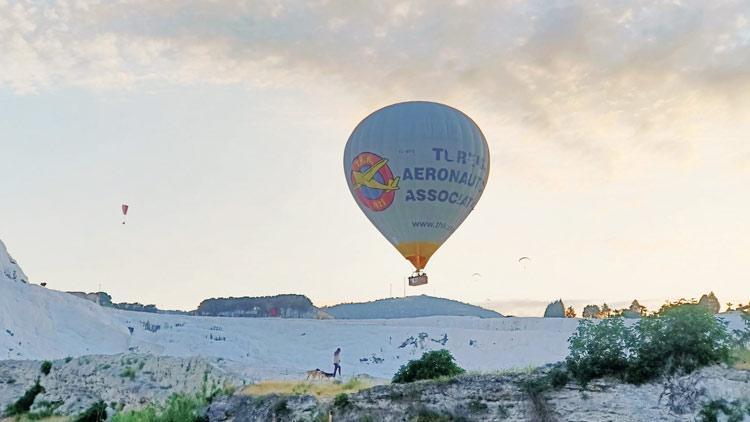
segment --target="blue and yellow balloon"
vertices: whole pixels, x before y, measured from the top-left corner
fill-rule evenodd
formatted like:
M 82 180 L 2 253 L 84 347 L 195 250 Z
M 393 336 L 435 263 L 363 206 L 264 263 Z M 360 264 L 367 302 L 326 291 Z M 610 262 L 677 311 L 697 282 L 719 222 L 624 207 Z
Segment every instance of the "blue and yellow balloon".
M 478 126 L 461 111 L 439 103 L 416 101 L 395 104 L 375 111 L 358 124 L 349 138 L 344 151 L 344 169 L 350 191 L 358 205 L 372 223 L 405 258 L 410 261 L 418 273 L 423 270 L 432 256 L 466 218 L 479 200 L 486 185 L 490 168 L 489 149 L 485 138 Z

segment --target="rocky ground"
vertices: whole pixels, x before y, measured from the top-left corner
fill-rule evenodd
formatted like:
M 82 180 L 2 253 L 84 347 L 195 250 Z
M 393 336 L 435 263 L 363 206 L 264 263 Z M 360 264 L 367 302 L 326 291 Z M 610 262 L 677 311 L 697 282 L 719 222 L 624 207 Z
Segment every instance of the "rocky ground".
M 349 395 L 346 399 L 320 399 L 307 395 L 253 397 L 240 394 L 219 397 L 208 408 L 209 421 L 217 421 L 314 420 L 327 421 L 330 414 L 334 421 L 400 421 L 415 420 L 539 421 L 694 421 L 704 404 L 712 400 L 750 400 L 750 371 L 715 366 L 687 375 L 679 376 L 640 386 L 625 384 L 613 379 L 596 380 L 585 389 L 571 382 L 559 389 L 540 387 L 533 382 L 545 376 L 549 366 L 531 372 L 464 375 L 453 379 L 378 386 Z M 54 361 L 49 376 L 40 374 L 41 361 L 0 361 L 0 407 L 4 408 L 23 394 L 38 378 L 47 391 L 36 398 L 35 407 L 43 406 L 45 402 L 60 402 L 57 413 L 67 415 L 77 414 L 101 398 L 112 409 L 135 409 L 151 403 L 164 401 L 170 394 L 178 392 L 193 393 L 204 387 L 242 386 L 246 377 L 232 364 L 220 359 L 162 357 L 138 354 L 92 356 Z
M 99 355 L 70 358 L 54 361 L 49 375 L 40 374 L 41 361 L 0 361 L 0 411 L 17 399 L 39 379 L 46 392 L 37 396 L 32 410 L 46 403 L 59 403 L 55 413 L 66 415 L 77 414 L 99 400 L 104 400 L 110 408 L 125 409 L 139 408 L 149 403 L 162 402 L 173 393 L 194 393 L 204 387 L 209 388 L 238 387 L 244 385 L 243 377 L 226 362 L 221 359 L 183 358 L 137 354 Z
M 335 421 L 396 421 L 419 420 L 446 421 L 452 420 L 497 421 L 695 421 L 703 404 L 713 400 L 750 400 L 750 372 L 716 366 L 695 373 L 640 386 L 627 385 L 612 379 L 595 381 L 585 390 L 571 382 L 562 388 L 539 391 L 531 387 L 529 382 L 543 375 L 544 371 L 501 375 L 467 375 L 444 381 L 419 382 L 405 385 L 388 385 L 378 386 L 350 395 L 346 401 L 319 402 L 312 396 L 269 396 L 261 398 L 237 395 L 215 401 L 208 410 L 210 421 L 309 420 L 328 420 L 328 414 Z

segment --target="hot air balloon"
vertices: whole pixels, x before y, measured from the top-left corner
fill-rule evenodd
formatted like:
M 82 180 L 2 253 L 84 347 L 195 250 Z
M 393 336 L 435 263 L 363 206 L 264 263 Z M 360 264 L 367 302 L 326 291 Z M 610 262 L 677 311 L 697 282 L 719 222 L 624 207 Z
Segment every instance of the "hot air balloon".
M 487 182 L 490 167 L 489 150 L 486 140 L 478 126 L 464 113 L 447 105 L 431 102 L 416 101 L 390 105 L 374 112 L 359 123 L 350 136 L 345 148 L 343 162 L 345 175 L 350 191 L 359 207 L 371 222 L 385 237 L 413 266 L 415 271 L 410 280 L 410 285 L 426 284 L 427 277 L 423 270 L 432 256 L 466 218 L 479 200 Z
M 122 204 L 121 207 L 122 212 L 123 216 L 123 220 L 122 224 L 124 225 L 125 224 L 125 220 L 124 219 L 127 214 L 129 207 L 127 204 Z

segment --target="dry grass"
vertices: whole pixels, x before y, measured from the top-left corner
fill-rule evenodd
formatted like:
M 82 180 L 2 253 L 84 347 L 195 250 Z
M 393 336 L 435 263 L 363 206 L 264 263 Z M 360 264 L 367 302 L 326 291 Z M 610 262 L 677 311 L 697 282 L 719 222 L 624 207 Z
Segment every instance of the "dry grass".
M 735 362 L 733 366 L 738 369 L 750 370 L 750 349 L 745 348 L 743 349 L 738 349 L 733 352 L 733 357 L 735 358 Z
M 374 382 L 368 379 L 354 378 L 344 383 L 328 381 L 287 381 L 281 380 L 277 381 L 271 380 L 249 385 L 242 390 L 241 394 L 253 396 L 258 396 L 272 394 L 306 394 L 318 397 L 329 398 L 341 393 L 345 393 L 350 394 L 374 386 Z

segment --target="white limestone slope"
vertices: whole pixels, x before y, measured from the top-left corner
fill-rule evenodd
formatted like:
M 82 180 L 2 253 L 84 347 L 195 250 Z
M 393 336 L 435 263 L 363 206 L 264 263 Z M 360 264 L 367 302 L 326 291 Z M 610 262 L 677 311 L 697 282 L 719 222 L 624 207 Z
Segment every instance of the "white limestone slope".
M 18 264 L 8 252 L 6 247 L 0 238 L 0 279 L 3 278 L 13 281 L 18 281 L 24 283 L 28 282 L 28 278 Z
M 390 378 L 399 366 L 429 350 L 445 348 L 450 350 L 460 365 L 469 370 L 489 371 L 540 365 L 561 360 L 567 353 L 567 339 L 577 326 L 577 320 L 557 318 L 514 318 L 434 317 L 380 320 L 317 320 L 301 319 L 200 317 L 132 312 L 100 307 L 92 302 L 65 293 L 18 281 L 19 267 L 15 279 L 0 275 L 0 359 L 56 359 L 95 354 L 115 354 L 129 351 L 179 357 L 198 356 L 222 358 L 237 365 L 253 378 L 301 378 L 306 370 L 317 368 L 332 371 L 332 351 L 342 347 L 342 367 L 345 376 L 363 373 L 379 378 Z M 4 247 L 0 251 L 0 262 L 10 263 Z M 739 326 L 739 317 L 730 315 L 734 325 Z
M 104 309 L 94 303 L 79 299 L 66 293 L 47 289 L 37 285 L 27 284 L 25 274 L 9 254 L 0 240 L 0 263 L 3 267 L 3 272 L 0 276 L 0 359 L 47 357 L 61 357 L 94 353 L 116 353 L 127 349 L 127 329 L 123 327 Z

